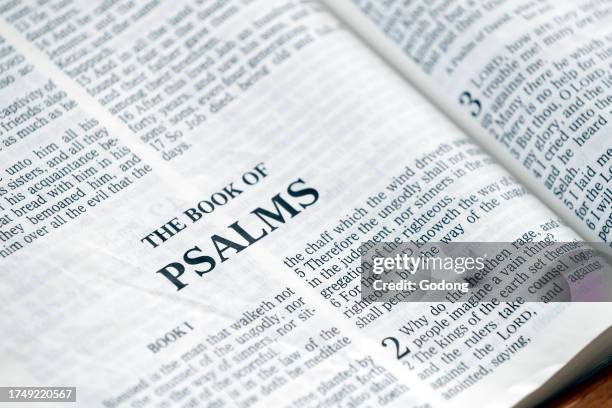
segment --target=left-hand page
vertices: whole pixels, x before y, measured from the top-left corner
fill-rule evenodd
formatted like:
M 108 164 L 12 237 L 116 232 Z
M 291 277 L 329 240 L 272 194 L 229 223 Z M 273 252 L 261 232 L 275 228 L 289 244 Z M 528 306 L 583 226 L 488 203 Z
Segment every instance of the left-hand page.
M 381 363 L 382 347 L 369 345 L 345 322 L 330 317 L 320 299 L 304 291 L 305 282 L 265 254 L 263 243 L 303 229 L 299 222 L 315 214 L 307 208 L 317 200 L 314 184 L 325 190 L 329 210 L 335 209 L 328 196 L 356 176 L 350 172 L 331 177 L 317 169 L 347 149 L 340 162 L 351 163 L 360 146 L 354 143 L 353 124 L 363 132 L 381 119 L 367 114 L 384 99 L 386 93 L 405 85 L 315 4 L 265 1 L 221 2 L 92 1 L 6 2 L 0 6 L 2 16 L 0 54 L 0 310 L 0 386 L 77 386 L 77 406 L 212 406 L 327 402 L 350 398 L 358 377 L 391 384 L 366 398 L 387 398 L 390 405 L 405 406 L 420 400 Z M 215 232 L 229 232 L 257 248 L 240 247 L 219 239 L 215 241 L 227 261 L 217 256 L 215 269 L 200 250 Z M 398 101 L 405 121 L 416 115 L 423 124 L 432 110 L 424 101 L 407 97 Z M 173 261 L 182 261 L 185 250 L 192 268 L 181 276 Z M 380 96 L 375 77 L 391 78 Z M 373 147 L 378 130 L 362 140 Z M 237 217 L 249 217 L 249 224 L 234 224 Z

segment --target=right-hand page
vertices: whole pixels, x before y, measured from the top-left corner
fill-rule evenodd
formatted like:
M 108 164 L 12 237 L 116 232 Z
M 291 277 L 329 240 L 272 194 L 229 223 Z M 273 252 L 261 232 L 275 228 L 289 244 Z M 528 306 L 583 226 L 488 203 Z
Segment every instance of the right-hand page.
M 347 23 L 450 116 L 487 148 L 588 240 L 612 243 L 612 57 L 612 2 L 603 0 L 570 1 L 535 0 L 525 1 L 489 0 L 484 1 L 462 0 L 325 0 Z

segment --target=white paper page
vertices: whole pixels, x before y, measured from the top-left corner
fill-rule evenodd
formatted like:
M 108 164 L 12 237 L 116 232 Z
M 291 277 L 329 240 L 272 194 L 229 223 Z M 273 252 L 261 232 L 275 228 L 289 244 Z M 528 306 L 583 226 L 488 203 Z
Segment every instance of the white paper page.
M 316 4 L 282 8 L 286 3 L 252 2 L 243 8 L 232 2 L 214 10 L 204 9 L 200 2 L 185 3 L 195 10 L 190 18 L 216 18 L 215 36 L 230 39 L 258 20 L 260 45 L 265 31 L 270 42 L 303 25 L 315 40 L 304 38 L 283 44 L 293 55 L 276 50 L 262 64 L 271 71 L 216 113 L 194 103 L 210 92 L 195 89 L 208 70 L 219 76 L 219 66 L 207 67 L 207 53 L 190 62 L 190 71 L 175 75 L 186 80 L 190 103 L 199 108 L 173 126 L 157 104 L 135 103 L 125 124 L 108 112 L 134 92 L 130 86 L 145 86 L 139 79 L 126 79 L 102 93 L 121 95 L 102 106 L 83 90 L 89 89 L 84 77 L 79 86 L 26 41 L 23 36 L 46 48 L 56 31 L 71 33 L 56 38 L 77 45 L 75 38 L 94 38 L 78 31 L 94 13 L 99 29 L 125 26 L 118 21 L 105 23 L 108 13 L 138 21 L 105 45 L 110 52 L 97 68 L 100 82 L 113 75 L 104 65 L 115 60 L 114 47 L 140 49 L 137 37 L 159 35 L 161 21 L 180 21 L 177 3 L 131 11 L 113 9 L 124 3 L 70 4 L 77 12 L 57 7 L 61 18 L 25 13 L 24 21 L 36 21 L 32 28 L 14 20 L 23 37 L 7 26 L 1 28 L 25 60 L 10 71 L 15 81 L 1 90 L 4 106 L 22 106 L 2 120 L 14 120 L 43 99 L 74 99 L 77 106 L 22 138 L 18 132 L 42 113 L 21 118 L 16 129 L 3 134 L 3 142 L 17 133 L 17 142 L 3 146 L 4 177 L 24 177 L 25 183 L 2 195 L 3 216 L 10 216 L 1 231 L 16 231 L 3 243 L 2 321 L 3 344 L 0 377 L 4 385 L 74 385 L 78 388 L 78 406 L 212 406 L 218 400 L 230 406 L 331 406 L 366 400 L 369 405 L 405 406 L 444 405 L 446 401 L 418 378 L 430 362 L 420 364 L 413 356 L 397 361 L 393 348 L 382 347 L 381 340 L 391 335 L 406 343 L 414 340 L 398 331 L 407 318 L 418 318 L 428 305 L 400 304 L 362 329 L 344 312 L 357 302 L 357 280 L 332 296 L 341 305 L 337 308 L 319 293 L 336 279 L 324 280 L 320 268 L 288 267 L 285 259 L 305 249 L 370 197 L 384 191 L 394 176 L 437 152 L 444 163 L 453 156 L 455 163 L 426 183 L 425 172 L 438 172 L 434 161 L 420 169 L 415 179 L 423 188 L 432 188 L 446 178 L 452 180 L 414 216 L 423 215 L 446 196 L 456 203 L 491 182 L 503 186 L 492 196 L 480 197 L 472 209 L 479 219 L 470 226 L 464 221 L 472 212 L 461 211 L 464 240 L 513 240 L 530 230 L 543 234 L 542 225 L 559 225 L 549 231 L 558 240 L 577 237 L 535 198 L 348 32 L 337 29 L 337 20 L 317 10 Z M 539 383 L 608 325 L 600 317 L 610 315 L 606 305 L 522 306 L 538 312 L 512 339 L 533 338 L 511 361 L 460 394 L 451 402 L 456 407 L 478 400 L 492 390 L 500 396 L 489 404 L 511 405 Z M 71 169 L 66 178 L 74 185 L 60 194 L 61 198 L 80 190 L 86 196 L 37 222 L 28 221 L 60 199 L 49 194 L 60 182 L 26 194 L 38 180 L 91 149 L 99 154 L 91 164 L 97 173 Z M 146 136 L 130 129 L 145 118 L 135 114 L 138 104 L 163 118 L 170 136 Z M 357 241 L 404 230 L 372 207 L 373 229 L 354 224 Z M 217 265 L 209 274 L 195 272 L 211 265 L 188 265 L 183 256 L 196 246 L 216 259 Z M 154 248 L 144 238 L 176 217 L 180 231 Z M 173 263 L 184 265 L 181 290 L 159 271 Z M 14 213 L 26 204 L 10 202 L 14 194 L 24 193 L 23 203 L 36 200 L 39 194 L 47 202 L 19 216 Z M 184 142 L 189 148 L 173 160 L 165 160 L 158 139 L 174 148 Z M 218 234 L 238 244 L 222 253 L 228 258 L 224 263 L 211 237 Z M 281 212 L 282 220 L 267 217 L 265 221 L 251 213 L 258 208 Z M 178 57 L 135 63 L 133 69 L 157 69 L 149 63 L 180 60 Z M 20 159 L 33 161 L 11 176 L 5 171 Z M 199 112 L 211 117 L 191 131 L 187 130 Z M 49 232 L 26 245 L 26 237 L 45 226 Z M 194 213 L 208 210 L 206 201 L 222 203 L 194 222 Z M 397 215 L 416 204 L 416 195 L 394 210 Z M 251 244 L 237 229 L 236 222 L 255 240 L 261 233 L 266 235 Z M 585 329 L 566 333 L 568 322 L 585 324 Z M 461 350 L 471 370 L 477 367 L 469 350 Z M 21 76 L 15 72 L 34 61 L 36 69 Z M 497 355 L 505 346 L 501 340 L 492 341 Z M 2 9 L 5 20 L 22 13 Z M 334 234 L 334 242 L 346 241 L 347 234 Z M 221 106 L 226 92 L 211 97 Z M 243 55 L 233 69 L 249 63 Z M 547 338 L 564 340 L 552 348 Z M 53 49 L 73 51 L 68 46 L 52 45 Z M 390 192 L 382 205 L 399 196 Z M 516 377 L 527 369 L 534 377 Z M 498 205 L 479 207 L 496 198 Z M 51 77 L 56 85 L 43 89 Z M 177 129 L 185 134 L 173 142 Z M 161 90 L 174 96 L 174 87 Z M 292 210 L 278 204 L 281 197 Z
M 404 2 L 400 1 L 336 0 L 324 2 L 423 92 L 490 151 L 551 207 L 587 239 L 594 242 L 612 242 L 612 141 L 609 122 L 612 117 L 610 31 L 611 12 L 608 2 L 578 1 L 432 1 Z

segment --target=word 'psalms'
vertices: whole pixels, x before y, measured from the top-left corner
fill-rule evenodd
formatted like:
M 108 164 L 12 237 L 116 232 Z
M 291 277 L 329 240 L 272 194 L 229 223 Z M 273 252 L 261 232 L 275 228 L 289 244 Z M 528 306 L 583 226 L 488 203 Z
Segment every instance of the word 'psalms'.
M 208 251 L 197 245 L 185 251 L 180 261 L 171 262 L 155 272 L 163 276 L 179 290 L 183 288 L 189 284 L 184 282 L 183 275 L 188 267 L 200 277 L 214 270 L 218 262 L 226 262 L 230 256 L 227 252 L 237 254 L 267 236 L 288 220 L 294 218 L 304 210 L 317 202 L 319 198 L 319 193 L 316 189 L 305 186 L 305 182 L 300 178 L 288 185 L 285 194 L 279 193 L 272 197 L 271 202 L 273 209 L 258 207 L 250 212 L 259 227 L 253 227 L 249 230 L 238 221 L 229 225 L 225 234 L 215 234 L 209 237 L 212 248 Z M 248 225 L 255 225 L 252 221 Z

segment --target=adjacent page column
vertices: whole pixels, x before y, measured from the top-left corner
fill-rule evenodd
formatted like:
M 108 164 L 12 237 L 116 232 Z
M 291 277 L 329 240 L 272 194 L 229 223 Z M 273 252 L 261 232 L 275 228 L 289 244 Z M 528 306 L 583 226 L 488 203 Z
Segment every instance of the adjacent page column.
M 612 243 L 612 137 L 610 122 L 612 118 L 612 33 L 609 28 L 612 21 L 612 9 L 606 1 L 416 1 L 412 2 L 396 1 L 343 0 L 326 2 L 375 48 L 384 55 L 459 123 L 517 173 L 552 206 L 570 220 L 586 239 Z

